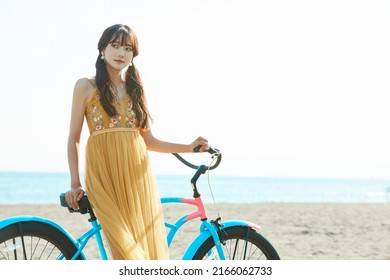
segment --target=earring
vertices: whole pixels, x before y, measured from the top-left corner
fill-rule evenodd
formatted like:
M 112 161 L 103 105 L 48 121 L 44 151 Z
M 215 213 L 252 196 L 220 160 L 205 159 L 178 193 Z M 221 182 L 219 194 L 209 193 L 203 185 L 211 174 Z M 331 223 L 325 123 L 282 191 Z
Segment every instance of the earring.
M 129 65 L 130 67 L 134 65 L 133 64 L 131 61 Z
M 101 57 L 101 60 L 105 60 L 104 52 L 103 54 L 102 52 L 100 59 Z

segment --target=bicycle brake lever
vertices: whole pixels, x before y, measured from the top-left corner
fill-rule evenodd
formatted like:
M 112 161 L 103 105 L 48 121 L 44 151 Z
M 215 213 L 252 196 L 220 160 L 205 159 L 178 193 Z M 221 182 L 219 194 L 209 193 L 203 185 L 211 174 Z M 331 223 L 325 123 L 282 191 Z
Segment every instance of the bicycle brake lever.
M 220 156 L 221 152 L 217 149 L 213 148 L 210 147 L 207 151 L 208 152 L 211 154 L 213 159 L 216 157 Z

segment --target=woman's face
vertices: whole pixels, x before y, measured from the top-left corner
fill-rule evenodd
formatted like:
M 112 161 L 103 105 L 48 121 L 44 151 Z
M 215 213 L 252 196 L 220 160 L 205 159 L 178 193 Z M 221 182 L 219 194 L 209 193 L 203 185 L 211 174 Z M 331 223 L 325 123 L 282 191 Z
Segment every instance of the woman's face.
M 125 45 L 120 45 L 123 40 L 119 37 L 117 40 L 112 42 L 108 44 L 104 51 L 105 61 L 107 65 L 108 66 L 118 71 L 120 71 L 129 66 L 129 65 L 132 61 L 133 57 L 133 49 L 130 40 L 130 38 L 126 38 L 125 43 Z

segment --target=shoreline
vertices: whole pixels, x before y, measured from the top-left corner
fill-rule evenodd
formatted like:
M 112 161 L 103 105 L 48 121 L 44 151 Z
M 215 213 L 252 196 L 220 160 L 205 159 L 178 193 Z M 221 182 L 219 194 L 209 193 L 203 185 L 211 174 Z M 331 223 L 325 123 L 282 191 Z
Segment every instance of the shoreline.
M 217 203 L 218 209 L 212 204 L 205 204 L 209 219 L 216 219 L 218 211 L 221 215 L 223 221 L 234 219 L 250 221 L 261 226 L 260 233 L 273 244 L 282 259 L 287 260 L 390 260 L 390 203 L 269 203 L 243 204 Z M 40 216 L 54 221 L 63 227 L 76 237 L 89 228 L 88 216 L 77 213 L 70 213 L 58 204 L 0 204 L 0 220 L 8 217 L 20 215 L 31 215 Z M 170 250 L 172 259 L 179 259 L 192 240 L 197 236 L 199 229 L 199 222 L 194 220 L 183 226 L 173 242 Z M 165 219 L 171 222 L 195 209 L 187 205 L 171 205 L 164 205 Z M 99 259 L 98 252 L 95 243 L 92 239 L 85 251 L 89 259 Z

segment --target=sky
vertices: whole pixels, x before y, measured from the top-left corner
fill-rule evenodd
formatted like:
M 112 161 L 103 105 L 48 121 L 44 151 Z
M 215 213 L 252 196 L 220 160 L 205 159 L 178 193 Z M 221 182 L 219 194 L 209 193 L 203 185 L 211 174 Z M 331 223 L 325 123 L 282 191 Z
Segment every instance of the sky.
M 177 143 L 189 143 L 199 136 L 207 138 L 211 146 L 218 148 L 224 153 L 221 166 L 213 173 L 218 175 L 274 177 L 359 178 L 390 178 L 390 102 L 390 0 L 384 0 L 273 1 L 251 0 L 200 0 L 132 1 L 110 0 L 84 1 L 78 0 L 54 1 L 0 0 L 0 118 L 2 122 L 0 136 L 0 171 L 35 171 L 68 172 L 66 151 L 73 87 L 78 78 L 94 76 L 98 41 L 104 29 L 112 24 L 123 23 L 129 25 L 138 36 L 140 52 L 134 63 L 139 68 L 146 92 L 148 105 L 154 120 L 152 131 L 157 138 Z M 156 174 L 187 174 L 192 171 L 181 165 L 172 155 L 149 152 Z M 209 164 L 210 158 L 203 154 L 187 154 L 187 158 L 197 163 Z M 81 144 L 85 146 L 89 131 L 84 127 Z M 82 170 L 84 151 L 82 147 L 80 156 Z

